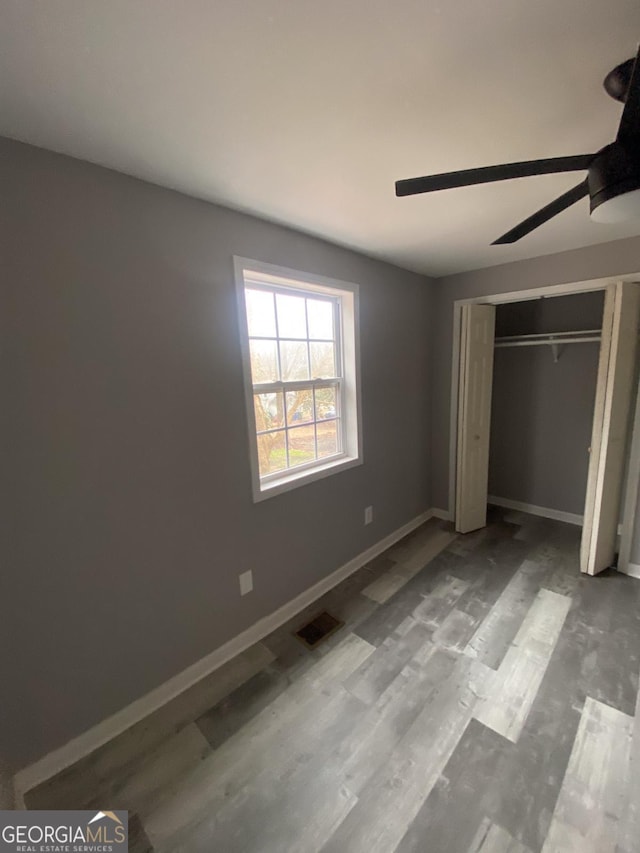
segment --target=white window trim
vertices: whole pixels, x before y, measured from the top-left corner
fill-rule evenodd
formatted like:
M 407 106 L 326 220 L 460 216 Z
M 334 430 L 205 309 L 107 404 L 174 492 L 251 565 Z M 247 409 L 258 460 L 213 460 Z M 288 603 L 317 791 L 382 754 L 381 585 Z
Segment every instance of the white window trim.
M 246 258 L 234 256 L 234 266 L 245 391 L 253 501 L 258 502 L 358 465 L 363 464 L 360 380 L 359 309 L 359 286 L 353 283 L 336 280 Z M 341 301 L 340 319 L 341 323 L 340 337 L 342 350 L 343 375 L 340 381 L 344 390 L 344 411 L 340 414 L 344 421 L 344 446 L 341 455 L 324 463 L 315 462 L 260 481 L 257 443 L 245 294 L 245 273 L 256 272 L 261 280 L 279 287 L 306 290 L 339 297 Z

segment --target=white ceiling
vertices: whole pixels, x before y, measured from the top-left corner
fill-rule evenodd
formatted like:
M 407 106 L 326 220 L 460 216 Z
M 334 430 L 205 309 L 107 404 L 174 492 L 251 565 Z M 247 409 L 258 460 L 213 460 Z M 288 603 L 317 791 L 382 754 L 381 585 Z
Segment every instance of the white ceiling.
M 395 179 L 488 164 L 595 151 L 614 138 L 622 107 L 605 94 L 600 81 L 613 66 L 633 55 L 640 37 L 640 2 L 631 0 L 228 0 L 0 0 L 0 134 L 52 149 L 304 230 L 408 268 L 436 276 L 640 234 L 640 222 L 615 227 L 591 223 L 586 199 L 514 246 L 491 247 L 492 240 L 581 179 L 579 175 L 545 176 L 400 199 L 394 196 Z

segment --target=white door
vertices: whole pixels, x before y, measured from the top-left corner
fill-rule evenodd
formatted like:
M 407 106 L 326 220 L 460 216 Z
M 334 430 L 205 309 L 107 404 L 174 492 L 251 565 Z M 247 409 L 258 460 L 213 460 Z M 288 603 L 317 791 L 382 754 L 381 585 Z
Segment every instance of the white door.
M 605 296 L 602 337 L 596 394 L 581 552 L 581 571 L 593 575 L 612 565 L 615 557 L 617 532 L 622 496 L 629 418 L 634 389 L 635 368 L 638 345 L 638 328 L 640 313 L 640 285 L 628 282 L 619 282 L 608 287 Z
M 495 307 L 490 305 L 463 304 L 461 319 L 461 344 L 459 388 L 456 505 L 455 527 L 458 532 L 466 533 L 485 526 L 488 490 L 488 475 L 495 320 Z

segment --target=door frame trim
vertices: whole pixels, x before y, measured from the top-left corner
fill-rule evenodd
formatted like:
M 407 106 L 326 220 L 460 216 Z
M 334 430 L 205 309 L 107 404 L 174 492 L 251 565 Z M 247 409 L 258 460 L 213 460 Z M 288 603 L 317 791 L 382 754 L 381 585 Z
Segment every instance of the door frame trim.
M 479 303 L 496 305 L 515 302 L 533 301 L 540 298 L 576 294 L 595 291 L 604 291 L 610 285 L 620 281 L 638 281 L 640 277 L 639 273 L 628 274 L 493 294 L 486 294 L 453 301 L 453 333 L 451 379 L 449 451 L 449 495 L 448 508 L 451 519 L 455 522 L 455 517 L 457 502 L 457 479 L 458 405 L 459 384 L 462 304 Z M 623 515 L 621 527 L 622 556 L 629 560 L 634 530 L 634 523 L 638 496 L 633 489 L 623 497 Z M 640 399 L 635 405 L 635 415 L 632 427 L 632 441 L 626 471 L 640 470 Z
M 623 504 L 622 525 L 618 557 L 618 570 L 631 576 L 640 578 L 638 571 L 638 566 L 631 563 L 631 556 L 634 534 L 634 523 L 636 515 L 639 495 L 638 485 L 640 478 L 640 378 L 636 390 L 636 404 L 633 419 L 630 448 L 627 469 L 627 477 L 623 497 Z

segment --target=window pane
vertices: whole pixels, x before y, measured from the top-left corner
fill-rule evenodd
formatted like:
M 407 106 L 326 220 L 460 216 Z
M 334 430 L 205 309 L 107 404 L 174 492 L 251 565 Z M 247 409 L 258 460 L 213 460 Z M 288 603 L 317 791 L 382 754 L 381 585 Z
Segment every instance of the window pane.
M 273 294 L 266 291 L 245 289 L 245 296 L 249 336 L 262 337 L 276 337 L 276 332 L 274 298 Z
M 334 306 L 332 302 L 321 300 L 307 299 L 308 324 L 309 330 L 309 338 L 333 340 L 334 338 L 333 318 Z
M 336 376 L 335 359 L 335 351 L 333 343 L 325 343 L 310 341 L 311 373 L 312 378 L 330 378 Z
M 317 423 L 317 435 L 318 457 L 320 458 L 332 455 L 338 452 L 338 420 L 331 420 Z
M 285 430 L 276 432 L 257 435 L 257 440 L 260 477 L 265 475 L 286 469 L 287 465 L 285 442 Z
M 289 463 L 290 467 L 314 460 L 316 458 L 315 453 L 315 438 L 314 427 L 313 424 L 309 426 L 298 427 L 288 430 Z
M 256 428 L 258 432 L 284 427 L 283 396 L 281 392 L 274 393 L 254 395 L 254 403 L 256 422 Z
M 288 392 L 286 393 L 287 407 L 287 423 L 291 425 L 295 425 L 299 423 L 309 422 L 313 421 L 313 393 L 311 389 Z
M 277 294 L 276 296 L 278 323 L 278 335 L 282 338 L 299 338 L 306 339 L 307 335 L 306 324 L 305 301 L 303 297 L 292 296 Z
M 282 375 L 283 381 L 295 381 L 304 380 L 309 378 L 307 342 L 285 341 L 280 341 L 280 351 Z
M 336 391 L 335 387 L 317 388 L 315 393 L 316 411 L 316 419 L 320 420 L 328 418 L 335 418 L 337 414 L 336 405 Z
M 250 351 L 252 378 L 254 384 L 258 383 L 278 381 L 277 346 L 277 341 L 252 340 L 250 343 Z

